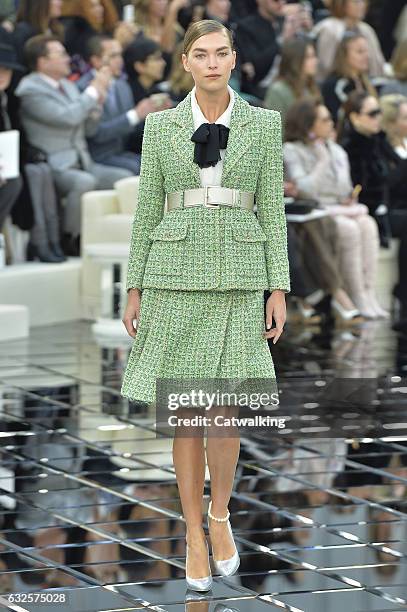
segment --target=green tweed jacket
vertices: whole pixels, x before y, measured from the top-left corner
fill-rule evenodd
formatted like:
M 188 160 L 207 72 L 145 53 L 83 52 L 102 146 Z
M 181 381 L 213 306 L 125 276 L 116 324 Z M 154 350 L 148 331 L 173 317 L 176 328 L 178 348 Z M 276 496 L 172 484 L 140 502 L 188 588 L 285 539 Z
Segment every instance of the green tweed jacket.
M 257 212 L 222 206 L 215 208 L 197 207 L 164 212 L 166 193 L 201 187 L 199 166 L 193 162 L 194 144 L 191 140 L 194 129 L 190 93 L 177 107 L 147 115 L 143 141 L 138 204 L 133 221 L 126 289 L 148 287 L 187 290 L 264 289 L 290 291 L 286 223 L 283 200 L 283 163 L 280 114 L 274 111 L 253 107 L 234 92 L 236 97 L 231 116 L 229 137 L 223 167 L 221 186 L 254 192 Z

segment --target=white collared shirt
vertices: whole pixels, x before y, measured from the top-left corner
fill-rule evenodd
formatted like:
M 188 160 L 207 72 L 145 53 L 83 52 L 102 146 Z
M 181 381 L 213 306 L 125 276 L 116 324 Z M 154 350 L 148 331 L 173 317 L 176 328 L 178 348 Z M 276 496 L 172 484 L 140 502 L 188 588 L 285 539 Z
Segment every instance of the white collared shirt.
M 220 152 L 221 159 L 215 166 L 211 166 L 207 168 L 199 168 L 201 182 L 201 186 L 213 185 L 214 186 L 221 186 L 221 182 L 223 166 L 223 161 L 226 153 L 226 149 L 221 149 Z M 191 103 L 194 125 L 194 129 L 196 130 L 204 123 L 210 123 L 203 113 L 197 101 L 195 93 L 197 88 L 194 86 L 191 92 Z M 229 104 L 224 112 L 214 123 L 223 125 L 229 128 L 234 101 L 234 90 L 228 85 L 228 89 L 230 96 Z

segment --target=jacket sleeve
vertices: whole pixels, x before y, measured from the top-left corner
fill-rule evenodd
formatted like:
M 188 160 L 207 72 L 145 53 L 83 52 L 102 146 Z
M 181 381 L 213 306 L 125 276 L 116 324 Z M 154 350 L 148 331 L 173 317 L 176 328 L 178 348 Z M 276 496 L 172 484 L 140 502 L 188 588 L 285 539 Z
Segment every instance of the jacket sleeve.
M 261 110 L 264 115 L 263 146 L 265 150 L 257 183 L 255 195 L 258 219 L 267 237 L 265 244 L 265 251 L 269 291 L 280 289 L 286 292 L 291 291 L 287 247 L 287 231 L 284 202 L 282 137 L 281 116 L 277 111 Z
M 92 136 L 93 142 L 99 144 L 110 141 L 113 135 L 116 137 L 123 137 L 128 135 L 133 131 L 133 127 L 128 118 L 126 112 L 116 117 L 104 120 L 103 117 L 98 124 L 96 131 Z
M 23 113 L 43 124 L 59 127 L 75 127 L 82 124 L 86 120 L 89 115 L 91 110 L 97 107 L 97 101 L 92 98 L 86 93 L 82 93 L 79 98 L 68 105 L 60 104 L 58 100 L 52 96 L 48 96 L 42 93 L 21 94 L 21 109 Z
M 160 164 L 157 146 L 158 144 L 157 125 L 160 113 L 150 113 L 146 118 L 142 147 L 138 202 L 133 220 L 126 287 L 127 291 L 131 288 L 137 288 L 141 290 L 145 267 L 151 245 L 150 234 L 154 228 L 163 219 L 165 199 L 164 180 Z
M 329 160 L 328 156 L 324 159 L 315 161 L 312 171 L 309 171 L 305 164 L 296 144 L 288 142 L 284 144 L 283 151 L 284 161 L 288 179 L 292 181 L 296 186 L 299 192 L 299 197 L 319 199 L 321 188 L 325 181 L 326 172 L 329 165 Z

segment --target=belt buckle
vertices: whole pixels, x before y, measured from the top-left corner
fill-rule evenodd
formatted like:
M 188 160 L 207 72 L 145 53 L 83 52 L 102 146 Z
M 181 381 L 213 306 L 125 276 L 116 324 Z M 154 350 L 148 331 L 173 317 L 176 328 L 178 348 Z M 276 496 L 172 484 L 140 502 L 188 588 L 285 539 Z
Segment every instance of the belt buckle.
M 219 208 L 219 203 L 209 203 L 208 200 L 208 195 L 209 195 L 208 191 L 210 186 L 205 186 L 204 189 L 204 207 L 214 209 Z

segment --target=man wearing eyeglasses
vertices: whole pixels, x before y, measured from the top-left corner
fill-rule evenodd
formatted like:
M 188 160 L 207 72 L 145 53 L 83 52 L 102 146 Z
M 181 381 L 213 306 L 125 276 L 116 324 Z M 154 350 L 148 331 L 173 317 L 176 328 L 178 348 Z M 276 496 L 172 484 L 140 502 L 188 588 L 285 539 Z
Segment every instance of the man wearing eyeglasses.
M 94 77 L 98 70 L 105 68 L 110 72 L 112 78 L 104 100 L 102 117 L 93 134 L 88 137 L 89 149 L 92 157 L 96 162 L 125 168 L 135 175 L 139 175 L 141 156 L 131 150 L 128 141 L 129 136 L 136 131 L 141 131 L 140 137 L 141 139 L 144 124 L 144 120 L 148 113 L 168 108 L 167 104 L 158 108 L 153 99 L 149 97 L 143 99 L 135 106 L 131 88 L 127 81 L 122 75 L 123 67 L 122 46 L 118 41 L 108 36 L 93 36 L 88 43 L 87 60 L 93 68 L 77 82 L 79 90 L 84 91 Z
M 76 86 L 66 78 L 70 75 L 70 59 L 64 47 L 59 40 L 51 36 L 40 35 L 32 38 L 26 43 L 25 50 L 26 60 L 31 73 L 22 79 L 16 90 L 16 94 L 21 100 L 21 121 L 31 144 L 44 152 L 52 169 L 55 182 L 60 195 L 66 198 L 63 223 L 64 235 L 64 250 L 67 255 L 80 255 L 79 238 L 81 227 L 81 198 L 85 192 L 97 189 L 111 189 L 116 181 L 133 175 L 128 170 L 95 163 L 90 156 L 85 136 L 86 132 L 94 129 L 101 116 L 101 105 L 104 101 L 111 77 L 110 72 L 101 70 L 96 73 L 82 94 Z

